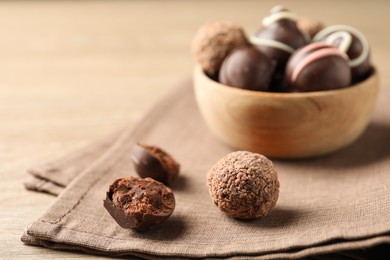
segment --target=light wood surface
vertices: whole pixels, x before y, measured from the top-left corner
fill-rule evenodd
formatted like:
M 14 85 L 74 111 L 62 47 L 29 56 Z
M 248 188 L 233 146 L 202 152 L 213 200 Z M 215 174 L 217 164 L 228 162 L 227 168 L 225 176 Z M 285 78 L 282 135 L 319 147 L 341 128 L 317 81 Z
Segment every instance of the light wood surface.
M 283 93 L 256 92 L 230 87 L 216 82 L 205 75 L 200 66 L 196 66 L 194 70 L 194 85 L 197 103 L 203 117 L 216 136 L 225 143 L 239 150 L 245 150 L 259 153 L 271 158 L 304 158 L 313 157 L 330 153 L 349 145 L 361 135 L 370 121 L 376 102 L 379 86 L 377 73 L 373 73 L 370 78 L 352 87 L 327 91 L 319 91 L 293 94 Z
M 226 19 L 241 23 L 251 34 L 259 27 L 262 16 L 274 5 L 283 1 L 157 1 L 0 1 L 0 175 L 0 259 L 36 259 L 81 258 L 94 257 L 82 254 L 63 252 L 25 246 L 19 240 L 25 227 L 36 218 L 55 200 L 53 196 L 26 191 L 21 183 L 26 176 L 25 169 L 32 165 L 49 160 L 97 138 L 124 124 L 128 120 L 137 118 L 162 94 L 167 91 L 183 78 L 191 75 L 193 66 L 189 48 L 192 37 L 199 26 L 206 21 Z M 357 27 L 368 37 L 373 50 L 373 59 L 380 72 L 382 87 L 390 84 L 390 59 L 388 52 L 390 37 L 386 29 L 390 27 L 389 17 L 390 1 L 284 1 L 295 12 L 323 20 L 329 24 L 344 23 Z

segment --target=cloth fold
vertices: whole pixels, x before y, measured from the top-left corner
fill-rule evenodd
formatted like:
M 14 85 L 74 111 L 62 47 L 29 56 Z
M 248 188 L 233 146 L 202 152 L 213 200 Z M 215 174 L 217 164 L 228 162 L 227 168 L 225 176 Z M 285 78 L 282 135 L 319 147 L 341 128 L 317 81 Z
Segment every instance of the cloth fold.
M 26 189 L 35 191 L 44 192 L 53 195 L 59 195 L 64 190 L 66 186 L 90 165 L 102 155 L 122 133 L 125 129 L 120 129 L 107 136 L 100 139 L 86 146 L 80 148 L 64 156 L 47 163 L 28 169 L 29 177 L 24 183 Z M 130 129 L 134 123 L 128 123 L 126 129 Z
M 40 218 L 33 222 L 22 237 L 23 243 L 57 249 L 69 249 L 115 256 L 130 255 L 148 258 L 217 258 L 224 257 L 266 259 L 309 257 L 321 259 L 331 256 L 337 259 L 362 259 L 389 251 L 390 235 L 390 179 L 388 175 L 390 168 L 390 119 L 386 112 L 390 97 L 388 88 L 380 93 L 386 97 L 380 102 L 372 123 L 362 137 L 350 147 L 328 156 L 309 160 L 288 161 L 274 160 L 280 179 L 280 197 L 276 207 L 268 217 L 252 221 L 240 221 L 229 218 L 214 206 L 208 193 L 206 182 L 206 174 L 213 164 L 232 150 L 216 140 L 205 125 L 197 109 L 190 81 L 186 81 L 159 101 L 135 127 L 130 126 L 97 143 L 54 162 L 29 171 L 34 177 L 34 181 L 26 183 L 27 188 L 49 192 L 53 194 L 61 193 L 56 200 Z M 172 185 L 176 200 L 176 208 L 170 219 L 163 224 L 144 232 L 137 232 L 120 228 L 103 207 L 103 200 L 108 186 L 117 178 L 136 174 L 133 169 L 130 154 L 132 145 L 137 142 L 156 145 L 168 151 L 181 163 L 182 169 L 178 179 Z

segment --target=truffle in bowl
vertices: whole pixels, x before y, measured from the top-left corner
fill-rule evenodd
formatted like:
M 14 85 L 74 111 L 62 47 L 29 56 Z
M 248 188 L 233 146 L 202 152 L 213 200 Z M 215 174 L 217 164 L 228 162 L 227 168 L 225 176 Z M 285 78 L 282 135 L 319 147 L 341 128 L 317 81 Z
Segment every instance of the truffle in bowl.
M 279 158 L 299 158 L 312 157 L 327 154 L 340 149 L 354 142 L 365 130 L 370 120 L 374 108 L 379 86 L 377 70 L 373 69 L 371 75 L 365 80 L 357 84 L 343 88 L 321 91 L 290 93 L 276 93 L 234 88 L 220 83 L 209 78 L 198 64 L 194 70 L 194 86 L 197 103 L 201 113 L 206 123 L 215 136 L 228 145 L 234 148 L 263 154 L 268 157 Z

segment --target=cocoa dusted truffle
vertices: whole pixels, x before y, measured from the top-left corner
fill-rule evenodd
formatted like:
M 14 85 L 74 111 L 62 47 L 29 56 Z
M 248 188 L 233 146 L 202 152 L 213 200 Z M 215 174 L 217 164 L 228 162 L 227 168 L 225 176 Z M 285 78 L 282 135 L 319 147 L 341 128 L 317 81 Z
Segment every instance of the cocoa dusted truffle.
M 297 26 L 297 16 L 287 9 L 281 6 L 276 6 L 270 10 L 270 14 L 264 18 L 262 24 L 263 26 L 250 40 L 257 48 L 270 58 L 275 60 L 277 63 L 277 71 L 283 74 L 284 68 L 288 59 L 295 50 L 305 45 L 309 42 L 309 37 L 299 30 Z
M 271 81 L 275 67 L 275 62 L 263 54 L 253 46 L 239 47 L 232 51 L 224 61 L 221 67 L 219 81 L 223 84 L 234 87 L 243 89 L 263 91 L 267 90 Z
M 352 77 L 354 82 L 358 82 L 367 78 L 371 74 L 372 68 L 370 61 L 370 50 L 368 42 L 365 36 L 361 32 L 354 28 L 350 26 L 344 25 L 334 25 L 325 28 L 316 34 L 313 39 L 315 41 L 324 41 L 328 43 L 332 44 L 338 47 L 340 51 L 345 52 L 348 56 L 350 60 L 349 65 L 351 67 Z
M 211 22 L 206 24 L 200 28 L 193 39 L 192 48 L 192 53 L 196 62 L 200 64 L 203 70 L 211 77 L 216 78 L 222 63 L 225 58 L 234 48 L 247 45 L 248 41 L 242 28 L 239 26 L 229 22 L 220 21 L 222 22 Z
M 175 199 L 171 189 L 167 187 L 163 184 L 150 178 L 143 179 L 135 177 L 117 179 L 109 188 L 104 201 L 104 206 L 110 214 L 122 228 L 129 228 L 139 230 L 143 230 L 161 223 L 167 220 L 173 212 L 175 207 Z
M 158 181 L 162 182 L 166 184 L 171 184 L 174 179 L 178 176 L 180 168 L 180 164 L 170 155 L 162 149 L 156 146 L 150 146 L 138 143 L 133 146 L 132 153 L 131 157 L 133 162 L 134 167 L 139 176 L 143 178 L 150 177 Z
M 288 87 L 290 92 L 301 92 L 327 90 L 341 88 L 349 86 L 351 82 L 351 72 L 348 64 L 349 60 L 346 54 L 338 50 L 335 46 L 322 42 L 317 42 L 308 45 L 298 50 L 293 54 L 288 62 L 286 69 L 286 78 L 288 82 Z
M 216 163 L 211 169 L 208 174 L 208 181 L 209 191 L 215 204 L 224 212 L 233 218 L 244 219 L 253 219 L 265 216 L 274 208 L 279 196 L 279 183 L 277 173 L 271 161 L 259 154 L 245 151 L 238 151 L 229 154 Z
M 305 17 L 300 17 L 297 21 L 297 26 L 300 31 L 306 33 L 310 38 L 310 39 L 314 37 L 318 32 L 322 30 L 325 26 L 322 22 L 315 20 L 311 18 Z

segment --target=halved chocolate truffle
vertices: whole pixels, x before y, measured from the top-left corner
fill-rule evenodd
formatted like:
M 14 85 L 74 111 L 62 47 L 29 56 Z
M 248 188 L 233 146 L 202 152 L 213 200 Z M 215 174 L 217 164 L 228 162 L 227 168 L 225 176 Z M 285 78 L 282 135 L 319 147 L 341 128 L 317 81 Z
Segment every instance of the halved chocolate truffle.
M 143 178 L 150 177 L 156 180 L 164 183 L 169 184 L 178 176 L 180 168 L 180 164 L 170 155 L 162 149 L 156 146 L 150 146 L 138 143 L 133 146 L 132 153 L 131 157 L 134 165 L 134 167 L 139 176 Z
M 163 184 L 150 178 L 145 178 L 129 177 L 117 179 L 109 188 L 104 201 L 104 206 L 110 214 L 122 228 L 129 228 L 138 230 L 142 230 L 159 224 L 167 220 L 173 212 L 175 207 L 175 199 L 171 189 L 167 187 Z
M 341 88 L 349 86 L 351 83 L 351 72 L 348 64 L 349 60 L 346 54 L 338 50 L 335 46 L 322 42 L 317 42 L 308 45 L 296 51 L 289 60 L 286 69 L 286 78 L 288 82 L 288 88 L 290 92 L 301 92 L 327 90 Z

